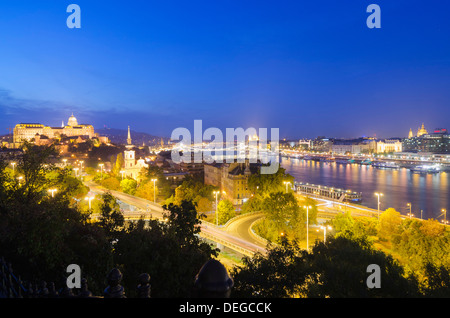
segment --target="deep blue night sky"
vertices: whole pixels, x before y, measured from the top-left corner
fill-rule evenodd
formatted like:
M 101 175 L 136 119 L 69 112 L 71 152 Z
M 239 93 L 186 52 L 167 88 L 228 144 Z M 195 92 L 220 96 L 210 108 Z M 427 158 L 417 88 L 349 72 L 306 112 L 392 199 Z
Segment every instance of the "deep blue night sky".
M 177 126 L 193 129 L 193 119 L 202 119 L 204 127 L 280 128 L 281 137 L 291 138 L 324 136 L 345 137 L 371 136 L 386 137 L 405 137 L 411 127 L 415 132 L 422 121 L 429 130 L 438 127 L 450 128 L 450 2 L 440 0 L 414 1 L 357 0 L 287 1 L 220 0 L 208 1 L 107 1 L 77 0 L 27 1 L 5 0 L 0 3 L 0 135 L 8 133 L 6 129 L 20 122 L 37 122 L 58 127 L 73 111 L 80 123 L 92 123 L 97 129 L 104 126 L 125 129 L 129 125 L 135 130 L 168 137 Z M 66 27 L 67 5 L 75 3 L 81 7 L 81 29 L 70 29 Z M 366 7 L 374 2 L 381 7 L 381 29 L 368 29 Z

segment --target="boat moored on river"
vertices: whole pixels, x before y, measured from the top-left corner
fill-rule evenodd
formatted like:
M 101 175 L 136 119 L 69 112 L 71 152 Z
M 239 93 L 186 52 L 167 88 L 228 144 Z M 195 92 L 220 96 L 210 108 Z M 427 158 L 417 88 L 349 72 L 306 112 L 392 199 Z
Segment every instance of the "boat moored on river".
M 341 202 L 362 203 L 362 193 L 349 190 L 312 184 L 299 182 L 294 182 L 294 187 L 295 191 L 301 194 L 307 195 L 311 195 L 313 197 L 317 197 L 329 199 L 334 200 Z
M 394 162 L 389 162 L 379 161 L 375 161 L 377 162 L 373 162 L 372 165 L 373 167 L 383 169 L 399 169 L 400 167 L 400 165 Z
M 439 173 L 441 172 L 441 168 L 439 164 L 438 166 L 437 164 L 435 165 L 424 165 L 414 166 L 410 168 L 410 171 L 414 173 L 425 173 L 423 174 L 430 173 Z

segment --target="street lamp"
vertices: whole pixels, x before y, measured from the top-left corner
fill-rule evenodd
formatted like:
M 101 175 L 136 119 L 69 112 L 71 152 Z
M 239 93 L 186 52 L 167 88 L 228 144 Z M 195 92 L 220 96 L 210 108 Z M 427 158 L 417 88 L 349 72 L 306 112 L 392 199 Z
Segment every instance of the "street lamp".
M 85 197 L 85 200 L 87 200 L 89 204 L 89 210 L 91 210 L 91 201 L 96 197 L 90 196 L 89 197 Z
M 291 183 L 291 182 L 286 181 L 282 182 L 286 185 L 286 194 L 288 191 L 288 185 L 292 184 Z
M 76 177 L 78 177 L 78 172 L 79 168 L 75 168 L 73 169 L 75 172 Z
M 52 196 L 53 199 L 54 196 L 54 192 L 57 192 L 57 189 L 49 189 L 48 192 L 50 192 Z
M 380 196 L 383 196 L 383 193 L 375 193 L 375 194 L 378 198 L 378 217 L 379 219 L 380 209 Z
M 326 235 L 327 227 L 330 231 L 332 228 L 331 226 L 320 226 L 320 228 L 324 230 L 324 243 L 326 243 Z
M 101 167 L 101 179 L 102 177 L 103 168 L 104 164 L 102 162 L 101 164 L 99 164 L 100 169 Z
M 122 180 L 123 180 L 125 171 L 121 170 L 120 172 L 122 176 Z
M 150 180 L 153 181 L 154 185 L 154 203 L 156 203 L 156 183 L 157 179 L 155 178 Z
M 11 164 L 13 168 L 13 175 L 15 172 L 15 168 L 16 162 L 11 162 Z
M 407 203 L 407 205 L 409 208 L 409 214 L 408 215 L 410 219 L 411 219 L 411 218 L 413 215 L 411 210 L 412 206 L 411 203 Z
M 219 195 L 220 191 L 214 191 L 213 193 L 215 194 L 216 204 L 216 213 L 215 211 L 216 217 L 216 224 L 218 227 L 218 193 Z
M 444 219 L 443 223 L 446 224 L 449 222 L 446 220 L 446 211 L 447 213 L 446 209 L 442 209 L 441 212 L 444 212 L 440 215 L 444 215 Z
M 309 251 L 309 209 L 313 207 L 310 206 L 303 206 L 303 208 L 307 210 L 306 228 L 307 232 L 306 239 L 306 250 Z

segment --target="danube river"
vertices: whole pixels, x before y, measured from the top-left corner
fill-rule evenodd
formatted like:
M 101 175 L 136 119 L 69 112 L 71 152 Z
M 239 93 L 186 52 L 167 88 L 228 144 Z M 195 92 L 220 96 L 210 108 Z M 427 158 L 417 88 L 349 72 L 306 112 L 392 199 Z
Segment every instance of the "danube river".
M 374 192 L 384 193 L 380 201 L 380 211 L 392 207 L 404 215 L 409 213 L 408 203 L 411 203 L 411 210 L 415 217 L 421 218 L 421 210 L 423 219 L 433 218 L 440 220 L 444 220 L 441 210 L 445 209 L 450 212 L 450 173 L 444 172 L 433 174 L 416 174 L 405 168 L 395 169 L 383 169 L 375 168 L 369 165 L 331 163 L 289 158 L 282 157 L 281 165 L 287 172 L 294 177 L 295 181 L 344 189 L 362 193 L 362 205 L 376 209 L 378 202 Z M 449 213 L 446 220 L 450 219 Z

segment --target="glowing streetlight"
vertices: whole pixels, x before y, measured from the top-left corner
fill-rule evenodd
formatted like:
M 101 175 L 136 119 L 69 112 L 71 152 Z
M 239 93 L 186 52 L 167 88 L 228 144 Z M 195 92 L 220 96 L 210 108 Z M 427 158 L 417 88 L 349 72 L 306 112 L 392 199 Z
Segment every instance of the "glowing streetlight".
M 156 203 L 156 183 L 157 179 L 155 178 L 150 180 L 153 181 L 154 185 L 154 203 Z
M 13 175 L 15 172 L 15 168 L 16 162 L 11 162 L 11 164 L 13 168 Z
M 331 230 L 333 228 L 330 226 L 320 226 L 320 228 L 324 230 L 324 243 L 326 243 L 326 233 L 327 229 Z
M 441 221 L 445 224 L 448 224 L 448 222 L 446 218 L 446 213 L 447 213 L 446 209 L 442 209 L 441 212 L 443 213 L 440 215 L 444 215 L 444 221 Z
M 54 196 L 54 193 L 57 192 L 57 189 L 49 189 L 48 192 L 50 192 L 53 199 Z
M 216 217 L 216 225 L 218 225 L 218 193 L 219 195 L 220 191 L 214 191 L 213 193 L 215 194 L 216 204 L 216 213 L 215 211 Z
M 282 182 L 286 185 L 286 194 L 288 191 L 288 185 L 292 184 L 291 183 L 291 182 L 286 181 Z
M 304 210 L 305 208 L 307 212 L 306 227 L 307 232 L 306 239 L 306 250 L 309 251 L 309 209 L 313 207 L 309 206 L 303 206 Z
M 407 203 L 407 205 L 409 208 L 409 214 L 406 214 L 409 216 L 410 220 L 413 215 L 411 210 L 412 206 L 411 203 Z
M 378 198 L 378 217 L 379 219 L 380 209 L 380 197 L 383 196 L 383 193 L 375 193 L 375 194 Z
M 104 164 L 102 163 L 100 164 L 99 165 L 99 166 L 101 170 L 101 177 L 102 179 L 103 168 Z
M 89 210 L 91 210 L 91 201 L 96 197 L 90 196 L 89 197 L 85 197 L 85 200 L 87 200 L 89 204 Z

